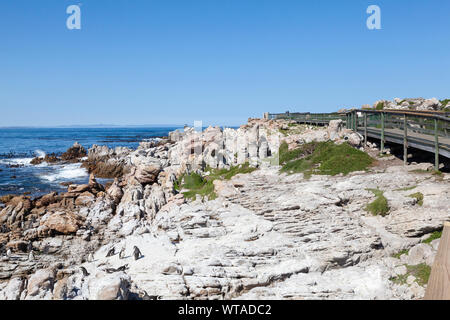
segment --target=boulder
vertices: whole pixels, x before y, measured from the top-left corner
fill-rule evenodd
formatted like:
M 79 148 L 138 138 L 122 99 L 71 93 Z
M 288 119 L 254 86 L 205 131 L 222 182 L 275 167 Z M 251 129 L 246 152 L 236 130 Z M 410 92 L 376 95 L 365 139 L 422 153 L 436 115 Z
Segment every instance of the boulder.
M 127 300 L 129 295 L 129 289 L 131 285 L 129 277 L 123 272 L 119 272 L 112 274 L 98 274 L 98 277 L 91 277 L 89 280 L 89 299 L 96 300 Z
M 71 234 L 76 233 L 80 226 L 81 226 L 81 222 L 78 216 L 71 212 L 55 212 L 53 213 L 49 213 L 44 216 L 41 221 L 41 225 L 62 234 Z
M 29 277 L 27 288 L 27 299 L 48 299 L 51 297 L 51 293 L 53 289 L 54 281 L 54 271 L 50 269 L 38 269 L 34 274 Z
M 75 142 L 73 146 L 69 148 L 66 152 L 61 155 L 61 159 L 65 161 L 71 161 L 78 160 L 88 155 L 86 149 L 77 142 Z
M 121 199 L 123 195 L 123 193 L 122 189 L 119 185 L 118 179 L 116 177 L 113 183 L 107 190 L 107 195 L 117 204 L 119 204 Z
M 160 162 L 155 160 L 155 161 L 150 162 L 142 165 L 137 168 L 135 175 L 136 180 L 143 185 L 148 184 L 154 183 L 157 179 L 158 176 L 162 169 L 161 163 Z
M 339 119 L 340 120 L 331 120 L 330 122 L 327 130 L 328 134 L 330 140 L 335 140 L 339 138 L 340 137 L 340 133 L 343 127 L 343 121 Z

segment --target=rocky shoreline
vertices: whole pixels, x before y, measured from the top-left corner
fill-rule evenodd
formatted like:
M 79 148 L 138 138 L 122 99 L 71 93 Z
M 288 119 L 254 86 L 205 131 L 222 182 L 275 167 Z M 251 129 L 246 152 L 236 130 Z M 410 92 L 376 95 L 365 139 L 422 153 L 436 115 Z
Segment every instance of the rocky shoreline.
M 380 156 L 374 144 L 364 145 L 361 135 L 343 128 L 341 121 L 333 121 L 328 128 L 317 128 L 280 120 L 249 119 L 248 123 L 237 129 L 210 127 L 199 133 L 192 128 L 171 132 L 168 138 L 155 142 L 142 142 L 136 150 L 118 147 L 114 149 L 95 145 L 87 151 L 76 145 L 60 158 L 64 161 L 79 161 L 92 174 L 87 185 L 69 185 L 66 193 L 53 193 L 34 199 L 24 196 L 3 197 L 4 208 L 0 212 L 0 299 L 316 299 L 422 299 L 426 286 L 418 269 L 426 271 L 433 262 L 439 240 L 426 241 L 450 219 L 449 174 L 433 175 L 431 164 L 412 164 L 405 167 L 393 157 Z M 308 179 L 302 173 L 292 174 L 280 173 L 277 160 L 280 143 L 286 143 L 290 150 L 310 142 L 331 140 L 338 144 L 347 143 L 370 154 L 376 161 L 368 170 L 337 176 L 314 175 Z M 187 199 L 183 193 L 187 191 L 182 183 L 187 175 L 196 174 L 207 180 L 213 170 L 228 170 L 247 163 L 257 170 L 213 181 L 215 198 L 197 196 L 195 200 Z M 365 209 L 374 198 L 373 189 L 382 190 L 389 206 L 389 214 L 374 216 Z M 115 180 L 107 185 L 99 184 L 95 178 L 110 178 Z M 135 246 L 141 254 L 135 257 Z

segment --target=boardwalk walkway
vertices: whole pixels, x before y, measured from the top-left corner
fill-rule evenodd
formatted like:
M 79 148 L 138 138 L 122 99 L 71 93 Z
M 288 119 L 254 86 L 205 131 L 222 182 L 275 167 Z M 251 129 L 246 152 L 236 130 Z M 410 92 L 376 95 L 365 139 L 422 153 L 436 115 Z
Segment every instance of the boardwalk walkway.
M 433 153 L 435 154 L 435 169 L 438 170 L 439 166 L 439 155 L 450 159 L 450 113 L 435 111 L 393 110 L 356 109 L 343 113 L 291 113 L 289 112 L 278 114 L 267 113 L 263 116 L 267 119 L 280 119 L 293 120 L 299 123 L 303 123 L 315 125 L 328 125 L 331 120 L 336 120 L 341 119 L 345 124 L 348 129 L 351 129 L 363 135 L 366 141 L 368 137 L 381 140 L 381 151 L 384 152 L 384 142 L 387 142 L 404 145 L 404 160 L 406 165 L 407 159 L 407 148 L 411 147 Z

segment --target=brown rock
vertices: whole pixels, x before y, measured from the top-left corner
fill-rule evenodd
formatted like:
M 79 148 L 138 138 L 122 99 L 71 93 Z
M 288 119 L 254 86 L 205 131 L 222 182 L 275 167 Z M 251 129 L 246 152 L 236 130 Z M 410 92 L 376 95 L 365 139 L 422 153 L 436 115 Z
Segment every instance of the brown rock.
M 94 203 L 95 201 L 95 196 L 91 193 L 86 191 L 76 198 L 75 203 L 75 205 L 80 206 L 87 206 Z
M 61 159 L 65 161 L 77 161 L 81 158 L 87 156 L 87 152 L 86 149 L 77 142 L 75 142 L 73 146 L 66 151 L 66 152 L 62 154 Z
M 41 208 L 42 207 L 47 206 L 60 200 L 60 198 L 56 195 L 59 195 L 55 192 L 53 192 L 43 196 L 39 199 L 37 199 L 35 205 L 37 208 Z
M 137 181 L 138 181 L 142 184 L 148 184 L 152 183 L 156 181 L 158 176 L 162 169 L 161 165 L 158 161 L 153 163 L 149 164 L 138 167 L 136 171 L 135 177 Z
M 119 185 L 119 184 L 117 177 L 114 181 L 114 183 L 108 188 L 107 193 L 110 197 L 116 204 L 120 203 L 120 201 L 123 195 L 123 192 Z
M 7 244 L 6 247 L 11 249 L 14 252 L 23 251 L 21 252 L 26 252 L 28 243 L 26 241 L 20 240 L 15 240 L 17 241 L 12 241 Z
M 82 193 L 90 190 L 91 188 L 92 187 L 88 184 L 83 184 L 81 185 L 70 185 L 68 188 L 68 192 L 73 194 L 74 193 Z
M 56 212 L 50 214 L 44 222 L 40 224 L 50 229 L 62 234 L 70 234 L 75 233 L 79 228 L 81 224 L 80 218 L 74 214 L 70 212 Z

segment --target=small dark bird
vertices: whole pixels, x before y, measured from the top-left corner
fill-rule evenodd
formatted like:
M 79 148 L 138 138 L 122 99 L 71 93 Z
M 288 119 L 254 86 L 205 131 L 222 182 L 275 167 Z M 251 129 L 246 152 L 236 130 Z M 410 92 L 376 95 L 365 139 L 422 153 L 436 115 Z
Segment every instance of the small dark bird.
M 90 275 L 84 267 L 80 267 L 81 270 L 83 274 L 84 277 L 85 275 L 85 277 Z
M 142 255 L 138 247 L 136 246 L 134 246 L 134 250 L 133 253 L 135 260 L 138 260 Z
M 113 248 L 109 250 L 106 256 L 107 257 L 109 257 L 115 255 L 115 249 L 113 246 Z

